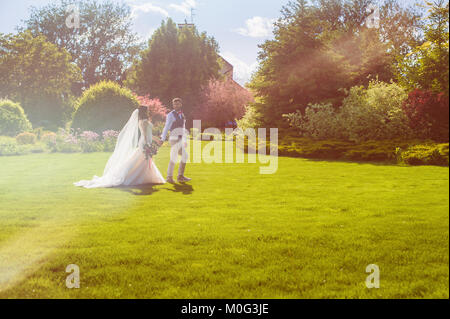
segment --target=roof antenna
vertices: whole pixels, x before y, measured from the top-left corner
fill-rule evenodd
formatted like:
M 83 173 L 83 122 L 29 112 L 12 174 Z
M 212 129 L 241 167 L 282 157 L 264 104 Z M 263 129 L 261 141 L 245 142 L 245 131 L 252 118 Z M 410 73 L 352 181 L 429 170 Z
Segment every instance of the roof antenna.
M 195 9 L 193 8 L 191 8 L 191 23 L 194 24 L 194 18 L 195 14 L 194 13 Z

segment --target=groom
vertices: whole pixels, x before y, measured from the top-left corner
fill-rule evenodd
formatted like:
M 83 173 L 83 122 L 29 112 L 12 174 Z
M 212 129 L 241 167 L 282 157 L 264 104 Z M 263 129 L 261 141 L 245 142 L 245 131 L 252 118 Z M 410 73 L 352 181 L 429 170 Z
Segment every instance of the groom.
M 190 181 L 191 179 L 184 176 L 184 173 L 189 156 L 186 150 L 185 131 L 185 124 L 186 120 L 182 110 L 182 102 L 181 98 L 176 98 L 172 101 L 174 110 L 167 115 L 166 122 L 161 138 L 161 143 L 165 141 L 169 130 L 170 132 L 169 141 L 171 146 L 170 159 L 167 174 L 167 183 L 175 183 L 173 177 L 173 172 L 180 153 L 181 156 L 181 161 L 179 167 L 177 180 L 181 183 Z

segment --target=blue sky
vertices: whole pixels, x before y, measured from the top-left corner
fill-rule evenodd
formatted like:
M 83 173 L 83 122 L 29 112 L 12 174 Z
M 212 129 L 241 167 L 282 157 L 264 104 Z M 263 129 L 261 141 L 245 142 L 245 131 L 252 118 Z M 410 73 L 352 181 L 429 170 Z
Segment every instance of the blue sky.
M 219 43 L 221 55 L 235 66 L 235 80 L 242 84 L 246 82 L 257 65 L 258 45 L 271 38 L 271 23 L 280 16 L 280 11 L 283 5 L 287 4 L 289 0 L 119 0 L 116 2 L 126 2 L 132 9 L 134 27 L 135 31 L 143 38 L 148 39 L 164 18 L 171 17 L 176 23 L 182 23 L 186 19 L 190 22 L 190 8 L 194 8 L 194 22 L 200 31 L 206 31 L 210 36 L 214 36 Z M 0 33 L 7 33 L 15 32 L 15 27 L 28 17 L 30 5 L 39 6 L 52 2 L 51 0 L 20 0 L 8 1 L 0 0 Z M 405 3 L 413 0 L 404 0 Z
M 116 2 L 125 2 L 132 8 L 133 14 L 134 29 L 141 37 L 147 39 L 160 24 L 163 19 L 170 17 L 177 23 L 182 23 L 186 18 L 190 23 L 190 7 L 194 8 L 194 22 L 200 31 L 206 31 L 210 36 L 214 36 L 219 43 L 221 55 L 235 66 L 235 79 L 243 85 L 250 77 L 251 73 L 256 67 L 258 49 L 257 45 L 263 42 L 271 37 L 271 21 L 280 16 L 280 11 L 283 5 L 288 3 L 288 0 L 149 0 L 124 0 Z M 0 5 L 0 32 L 5 33 L 15 32 L 15 27 L 28 17 L 30 5 L 41 6 L 53 1 L 47 0 L 25 0 L 5 1 L 1 0 Z

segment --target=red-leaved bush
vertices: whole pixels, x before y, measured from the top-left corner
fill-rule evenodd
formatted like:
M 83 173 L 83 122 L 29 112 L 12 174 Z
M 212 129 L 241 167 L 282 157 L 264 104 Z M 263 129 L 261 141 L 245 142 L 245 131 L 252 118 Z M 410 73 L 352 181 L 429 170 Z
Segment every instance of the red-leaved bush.
M 147 106 L 148 108 L 153 121 L 157 122 L 160 121 L 164 121 L 166 116 L 168 112 L 168 109 L 164 106 L 160 100 L 156 98 L 152 99 L 149 95 L 144 95 L 146 96 L 137 96 L 137 100 L 138 100 L 141 106 Z
M 403 110 L 408 118 L 410 127 L 421 137 L 428 138 L 438 141 L 449 141 L 449 98 L 443 93 L 438 94 L 431 91 L 428 91 L 416 89 L 410 93 L 408 99 L 403 104 Z
M 203 88 L 200 95 L 200 102 L 193 112 L 193 119 L 198 120 L 202 120 L 202 126 L 209 127 L 224 128 L 228 122 L 241 118 L 245 113 L 245 106 L 249 103 L 253 101 L 253 97 L 250 91 L 242 87 L 234 81 L 230 80 L 220 81 L 222 80 L 211 80 L 206 87 Z

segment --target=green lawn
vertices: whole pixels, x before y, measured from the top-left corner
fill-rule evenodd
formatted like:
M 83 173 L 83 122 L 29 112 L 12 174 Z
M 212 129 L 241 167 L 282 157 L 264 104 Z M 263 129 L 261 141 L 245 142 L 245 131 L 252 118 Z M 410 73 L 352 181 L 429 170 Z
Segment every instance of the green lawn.
M 279 158 L 279 171 L 274 175 L 259 175 L 259 164 L 189 164 L 186 174 L 194 180 L 186 185 L 169 185 L 123 189 L 85 189 L 73 187 L 72 183 L 102 172 L 109 153 L 88 154 L 38 154 L 14 157 L 0 157 L 0 298 L 378 298 L 449 298 L 449 169 L 444 167 L 410 167 L 284 158 Z M 365 268 L 370 264 L 378 264 L 381 274 L 381 289 L 367 289 Z M 81 289 L 66 289 L 66 269 L 70 263 L 80 266 Z M 155 160 L 165 176 L 169 149 L 165 147 Z

